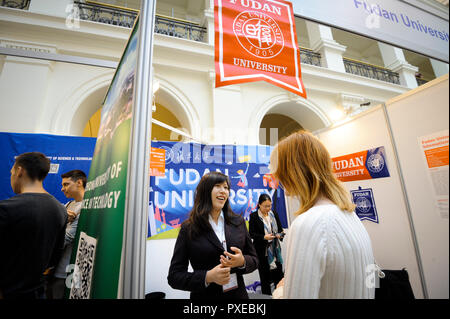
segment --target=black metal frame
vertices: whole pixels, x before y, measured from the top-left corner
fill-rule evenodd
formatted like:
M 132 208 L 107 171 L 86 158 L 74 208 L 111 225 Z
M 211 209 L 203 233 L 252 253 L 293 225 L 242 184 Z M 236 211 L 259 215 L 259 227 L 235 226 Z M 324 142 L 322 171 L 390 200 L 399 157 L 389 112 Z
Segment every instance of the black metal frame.
M 113 8 L 93 3 L 85 3 L 77 1 L 74 1 L 74 5 L 76 5 L 79 11 L 79 19 L 90 21 L 108 24 L 123 27 L 132 28 L 135 20 L 137 16 L 137 12 L 134 12 L 130 10 L 126 10 L 118 8 Z
M 349 60 L 344 58 L 344 64 L 346 72 L 349 73 L 361 76 L 378 80 L 395 84 L 400 84 L 399 74 L 395 72 L 382 68 L 377 67 L 366 63 Z
M 1 0 L 0 2 L 0 6 L 25 10 L 28 10 L 31 0 Z
M 130 28 L 133 27 L 138 12 L 117 8 L 115 8 L 93 3 L 86 3 L 78 1 L 73 1 L 79 11 L 79 19 L 102 23 Z M 205 38 L 206 30 L 207 29 L 196 24 L 160 16 L 156 15 L 155 20 L 155 27 L 154 32 L 156 33 L 202 42 Z
M 416 79 L 418 86 L 420 86 L 429 82 L 429 81 L 416 77 Z
M 308 64 L 321 67 L 321 54 L 305 48 L 299 48 L 300 50 L 300 57 L 301 63 Z
M 183 38 L 195 41 L 202 42 L 205 40 L 205 36 L 207 32 L 207 29 L 196 24 L 168 18 L 156 15 L 155 20 L 155 27 L 154 32 L 160 34 L 181 38 Z

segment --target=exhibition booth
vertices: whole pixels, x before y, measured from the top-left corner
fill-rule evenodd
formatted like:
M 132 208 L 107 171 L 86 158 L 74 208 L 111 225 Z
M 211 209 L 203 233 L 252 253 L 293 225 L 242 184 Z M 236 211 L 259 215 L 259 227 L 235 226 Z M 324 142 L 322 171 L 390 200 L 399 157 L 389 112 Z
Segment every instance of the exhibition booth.
M 74 169 L 82 169 L 88 176 L 69 265 L 74 266 L 66 281 L 66 299 L 143 299 L 153 293 L 171 299 L 189 298 L 189 292 L 170 288 L 167 278 L 177 237 L 193 206 L 196 187 L 202 176 L 211 171 L 218 171 L 228 176 L 231 183 L 228 199 L 232 210 L 248 223 L 250 213 L 256 210 L 259 196 L 266 193 L 270 196 L 287 236 L 300 205 L 298 199 L 289 197 L 270 173 L 269 163 L 273 145 L 248 145 L 254 140 L 246 139 L 216 141 L 214 133 L 201 139 L 151 118 L 155 104 L 153 50 L 154 42 L 155 2 L 144 1 L 103 102 L 97 138 L 43 134 L 0 132 L 0 148 L 4 154 L 0 158 L 0 200 L 12 197 L 10 170 L 19 154 L 32 151 L 43 152 L 50 161 L 50 171 L 43 184 L 45 189 L 63 204 L 69 200 L 61 192 L 61 174 Z M 320 40 L 312 45 L 315 51 L 321 51 L 324 64 L 336 68 L 330 71 L 337 87 L 329 99 L 356 99 L 353 108 L 342 107 L 348 117 L 331 125 L 327 113 L 323 114 L 325 128 L 312 132 L 329 150 L 335 175 L 346 187 L 356 207 L 355 211 L 369 234 L 377 268 L 366 269 L 366 285 L 373 278 L 379 286 L 378 270 L 406 270 L 416 299 L 449 299 L 449 84 L 448 73 L 403 94 L 363 110 L 357 108 L 370 105 L 369 98 L 349 96 L 340 76 L 346 73 L 342 53 L 346 48 L 332 41 L 331 31 L 309 25 Z M 306 101 L 308 88 L 303 83 L 294 15 L 313 21 L 323 21 L 347 31 L 380 40 L 379 49 L 385 62 L 384 72 L 397 69 L 403 90 L 412 87 L 404 85 L 408 79 L 415 81 L 414 68 L 407 63 L 400 48 L 383 47 L 388 43 L 416 50 L 445 63 L 448 62 L 448 37 L 430 37 L 426 28 L 425 41 L 417 41 L 417 30 L 410 28 L 406 30 L 394 19 L 380 24 L 381 6 L 369 9 L 364 1 L 354 1 L 335 9 L 331 0 L 310 11 L 290 2 L 271 0 L 264 5 L 252 0 L 252 11 L 246 11 L 251 2 L 217 0 L 209 13 L 209 23 L 215 24 L 213 52 L 215 71 L 208 66 L 208 82 L 212 100 L 210 119 L 218 132 L 229 123 L 220 117 L 227 112 L 237 117 L 235 109 L 214 105 L 220 99 L 232 104 L 248 94 L 237 87 L 247 82 L 264 81 L 288 91 L 288 101 Z M 380 0 L 384 7 L 392 6 L 391 17 L 420 15 L 422 11 L 404 3 Z M 158 141 L 152 137 L 152 122 L 182 137 L 182 141 Z M 257 289 L 260 278 L 257 270 L 243 276 L 250 298 L 264 298 Z M 424 23 L 442 25 L 442 19 L 426 13 Z M 312 92 L 321 84 L 313 71 L 309 76 Z M 353 80 L 345 83 L 364 95 L 356 83 L 360 80 L 356 74 Z M 28 58 L 53 60 L 54 56 L 33 55 Z M 227 85 L 237 85 L 219 93 L 216 88 Z M 287 109 L 292 105 L 282 102 L 280 108 Z M 376 80 L 373 84 L 368 90 L 378 90 Z M 319 103 L 327 104 L 327 99 L 318 99 Z M 205 122 L 196 124 L 206 130 Z M 363 27 L 371 30 L 365 33 L 359 30 Z M 280 250 L 285 255 L 285 241 Z
M 345 171 L 339 174 L 344 183 L 357 207 L 356 211 L 370 235 L 377 264 L 383 269 L 397 270 L 406 268 L 416 298 L 448 298 L 448 127 L 448 104 L 449 100 L 448 79 L 446 75 L 334 126 L 313 133 L 324 143 L 333 159 L 336 172 L 345 167 Z M 147 228 L 145 292 L 164 292 L 167 298 L 188 298 L 188 293 L 174 290 L 168 286 L 166 278 L 179 226 L 187 217 L 193 202 L 193 191 L 201 176 L 209 171 L 217 170 L 229 175 L 232 183 L 231 199 L 233 210 L 248 220 L 249 213 L 254 210 L 259 194 L 266 193 L 275 197 L 275 206 L 281 217 L 283 226 L 289 234 L 289 225 L 299 204 L 294 198 L 284 197 L 282 190 L 276 191 L 267 176 L 271 146 L 206 145 L 193 143 L 153 142 L 152 147 L 165 150 L 163 175 L 150 177 L 150 195 L 149 218 Z M 0 146 L 5 154 L 0 161 L 0 200 L 14 195 L 9 185 L 9 171 L 14 162 L 14 157 L 31 149 L 42 152 L 51 159 L 51 170 L 44 183 L 47 190 L 63 203 L 67 201 L 61 191 L 60 174 L 71 169 L 82 169 L 89 173 L 96 140 L 91 138 L 33 134 L 0 133 Z M 255 272 L 245 276 L 246 284 L 250 286 L 260 279 Z M 368 170 L 370 175 L 364 175 L 358 165 Z M 375 149 L 383 151 L 369 153 Z

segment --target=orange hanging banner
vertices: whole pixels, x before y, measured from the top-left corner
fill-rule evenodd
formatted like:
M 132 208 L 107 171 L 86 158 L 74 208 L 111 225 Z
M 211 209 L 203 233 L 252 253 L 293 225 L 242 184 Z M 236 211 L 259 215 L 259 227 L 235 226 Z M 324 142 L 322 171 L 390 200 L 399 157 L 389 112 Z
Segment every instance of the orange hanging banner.
M 291 3 L 283 0 L 215 0 L 215 55 L 216 87 L 234 84 L 264 80 L 306 98 L 306 94 L 301 77 L 300 53 L 297 41 L 295 22 Z

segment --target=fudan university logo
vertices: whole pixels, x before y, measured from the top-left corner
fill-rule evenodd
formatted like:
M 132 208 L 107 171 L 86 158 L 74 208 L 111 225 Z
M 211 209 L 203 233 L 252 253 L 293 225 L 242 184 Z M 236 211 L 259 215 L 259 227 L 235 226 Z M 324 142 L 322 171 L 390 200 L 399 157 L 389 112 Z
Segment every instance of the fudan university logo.
M 284 49 L 284 39 L 280 28 L 274 19 L 265 14 L 254 11 L 246 11 L 239 14 L 234 21 L 233 26 L 233 30 L 241 46 L 249 53 L 258 58 L 272 58 L 279 54 Z
M 215 53 L 216 87 L 234 84 L 264 80 L 306 98 L 306 94 L 301 77 L 300 56 L 292 7 L 292 3 L 282 0 L 215 0 Z

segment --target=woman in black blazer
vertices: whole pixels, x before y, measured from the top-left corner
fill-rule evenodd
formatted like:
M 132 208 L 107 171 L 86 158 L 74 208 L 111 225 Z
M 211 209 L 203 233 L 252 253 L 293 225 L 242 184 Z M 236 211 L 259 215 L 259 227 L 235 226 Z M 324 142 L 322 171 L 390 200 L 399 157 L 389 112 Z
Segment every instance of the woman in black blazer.
M 249 232 L 254 244 L 259 261 L 258 269 L 260 277 L 262 294 L 271 295 L 271 283 L 273 282 L 276 286 L 283 277 L 281 247 L 280 241 L 283 241 L 284 232 L 278 214 L 271 210 L 272 206 L 272 201 L 269 195 L 265 194 L 261 194 L 258 201 L 258 210 L 250 214 L 249 227 Z
M 244 220 L 241 216 L 235 215 L 231 210 L 229 203 L 230 180 L 227 176 L 218 172 L 210 172 L 201 179 L 196 189 L 193 209 L 190 213 L 189 219 L 182 224 L 175 246 L 168 276 L 168 282 L 171 288 L 191 291 L 190 299 L 249 299 L 244 282 L 243 274 L 252 272 L 258 267 L 258 259 Z M 188 272 L 189 261 L 194 272 Z

